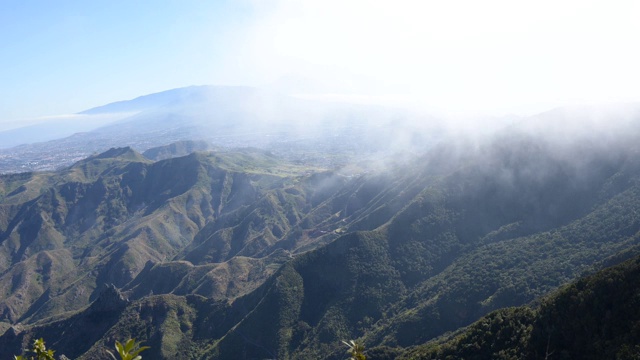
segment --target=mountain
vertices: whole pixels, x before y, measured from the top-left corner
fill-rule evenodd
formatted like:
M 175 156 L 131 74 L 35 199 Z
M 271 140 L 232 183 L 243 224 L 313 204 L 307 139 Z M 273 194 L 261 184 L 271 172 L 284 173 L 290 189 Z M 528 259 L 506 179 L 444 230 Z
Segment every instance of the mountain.
M 87 132 L 117 121 L 132 115 L 131 113 L 110 113 L 106 114 L 98 114 L 94 115 L 74 114 L 41 119 L 37 123 L 8 130 L 0 131 L 0 149 L 6 149 L 29 144 L 50 141 L 67 137 L 77 133 Z M 11 152 L 6 150 L 4 152 Z
M 5 290 L 0 307 L 2 320 L 12 322 L 41 318 L 62 310 L 75 310 L 96 298 L 101 283 L 112 283 L 121 288 L 146 267 L 148 261 L 161 262 L 177 255 L 210 222 L 222 223 L 227 219 L 243 218 L 253 213 L 255 206 L 273 206 L 282 212 L 290 195 L 280 189 L 293 180 L 292 175 L 313 170 L 289 164 L 257 151 L 212 155 L 197 153 L 184 157 L 152 162 L 130 148 L 118 148 L 86 159 L 63 171 L 56 173 L 30 173 L 3 177 L 0 181 L 2 208 L 0 257 L 2 266 L 0 280 Z M 277 223 L 267 223 L 259 213 L 253 217 L 262 223 L 250 224 L 238 229 L 256 234 L 282 232 L 290 227 L 289 220 L 297 220 L 303 210 L 292 208 L 289 218 L 276 218 Z M 250 268 L 257 262 L 245 261 L 238 271 Z M 239 241 L 262 241 L 258 238 Z M 272 194 L 277 188 L 282 194 Z M 258 263 L 266 267 L 265 260 Z M 295 193 L 302 198 L 304 193 Z
M 468 324 L 493 309 L 526 303 L 587 271 L 597 261 L 637 245 L 640 222 L 636 215 L 639 190 L 627 180 L 638 175 L 638 162 L 622 158 L 598 161 L 590 157 L 589 174 L 583 178 L 573 162 L 559 163 L 548 153 L 527 149 L 518 153 L 514 147 L 507 146 L 508 151 L 498 151 L 499 165 L 476 161 L 441 178 L 433 172 L 432 184 L 425 186 L 425 173 L 417 175 L 425 188 L 389 222 L 371 232 L 358 232 L 343 236 L 327 246 L 293 260 L 286 273 L 282 270 L 280 281 L 238 325 L 217 342 L 221 358 L 231 358 L 233 353 L 246 350 L 248 358 L 268 356 L 264 348 L 281 357 L 311 358 L 340 357 L 335 351 L 338 340 L 362 336 L 366 345 L 407 346 L 420 343 Z M 283 304 L 276 307 L 283 318 L 266 320 L 275 310 L 269 304 Z M 610 193 L 599 199 L 591 195 L 604 192 L 616 186 L 615 197 Z M 261 333 L 284 334 L 270 340 Z M 616 178 L 622 181 L 616 185 L 609 183 Z M 513 166 L 503 167 L 506 161 L 512 161 Z M 510 177 L 498 170 L 511 171 Z
M 375 167 L 350 173 L 314 167 L 257 148 L 194 153 L 173 158 L 189 144 L 165 148 L 168 159 L 152 161 L 131 148 L 118 148 L 87 158 L 62 171 L 0 176 L 0 281 L 3 328 L 9 329 L 0 338 L 0 349 L 16 353 L 34 338 L 44 337 L 49 346 L 73 358 L 101 359 L 112 342 L 132 336 L 152 347 L 145 355 L 160 360 L 187 356 L 205 359 L 303 358 L 336 359 L 345 356 L 339 340 L 357 339 L 371 349 L 394 354 L 469 325 L 497 309 L 527 304 L 607 264 L 619 263 L 638 251 L 640 227 L 640 165 L 637 121 L 616 127 L 605 123 L 592 124 L 587 132 L 562 129 L 548 136 L 537 131 L 554 118 L 539 117 L 534 125 L 522 122 L 483 139 L 448 139 L 411 158 L 380 158 Z M 74 331 L 76 324 L 85 324 L 92 331 Z
M 178 88 L 142 96 L 130 100 L 120 101 L 96 107 L 80 112 L 79 114 L 95 115 L 96 114 L 125 113 L 133 113 L 160 108 L 171 104 L 198 93 L 202 89 L 207 88 L 204 86 L 190 86 L 192 87 Z
M 214 147 L 209 143 L 205 141 L 192 141 L 188 140 L 186 141 L 180 141 L 167 145 L 149 149 L 142 153 L 143 156 L 154 161 L 167 159 L 169 158 L 185 156 L 197 151 L 205 151 L 214 150 Z
M 55 127 L 55 123 L 51 123 L 55 131 L 41 131 L 37 128 L 27 129 L 27 134 L 34 136 L 32 141 L 9 139 L 11 144 L 28 143 L 11 149 L 0 149 L 0 173 L 59 169 L 94 154 L 103 152 L 113 147 L 131 147 L 140 152 L 181 141 L 203 141 L 223 149 L 246 147 L 258 147 L 296 160 L 323 166 L 342 164 L 354 156 L 364 157 L 380 152 L 389 152 L 426 147 L 437 134 L 412 131 L 414 126 L 399 126 L 403 121 L 408 125 L 427 118 L 399 109 L 308 100 L 256 88 L 225 86 L 194 86 L 171 90 L 105 105 L 81 112 L 77 117 L 88 119 L 82 133 L 68 134 L 65 126 Z M 93 120 L 113 117 L 120 119 L 98 127 Z M 60 130 L 69 136 L 52 140 Z M 39 140 L 51 140 L 39 143 L 32 143 Z
M 449 339 L 420 346 L 407 351 L 401 357 L 399 351 L 386 351 L 402 359 L 543 359 L 633 359 L 638 357 L 640 337 L 637 324 L 640 320 L 637 304 L 639 294 L 638 283 L 640 279 L 640 257 L 635 257 L 617 266 L 603 270 L 565 286 L 552 294 L 543 298 L 537 306 L 526 306 L 499 310 L 484 317 Z

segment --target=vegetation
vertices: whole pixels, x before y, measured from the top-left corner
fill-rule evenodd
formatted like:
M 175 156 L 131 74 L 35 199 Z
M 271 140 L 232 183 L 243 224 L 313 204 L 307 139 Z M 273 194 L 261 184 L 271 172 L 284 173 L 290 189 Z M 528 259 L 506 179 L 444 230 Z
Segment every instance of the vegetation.
M 22 356 L 22 355 L 18 356 L 14 356 L 14 360 L 54 360 L 54 350 L 48 349 L 47 350 L 43 338 L 38 339 L 34 340 L 33 345 L 29 352 L 35 353 L 35 357 L 32 356 L 28 358 Z
M 115 342 L 115 347 L 118 354 L 121 360 L 141 360 L 143 356 L 139 355 L 142 351 L 150 348 L 147 346 L 140 346 L 141 344 L 134 339 L 130 339 L 123 345 L 118 341 Z M 110 352 L 108 352 L 114 360 L 119 360 Z
M 147 346 L 139 346 L 142 344 L 134 340 L 136 339 L 129 339 L 124 345 L 117 341 L 115 343 L 116 352 L 120 360 L 142 360 L 141 352 L 150 348 Z M 14 356 L 14 360 L 55 360 L 54 355 L 55 350 L 47 349 L 44 340 L 42 338 L 34 340 L 33 346 L 29 351 L 35 354 L 35 357 L 31 357 L 27 358 L 22 356 Z M 114 360 L 118 360 L 108 349 L 107 352 Z M 61 359 L 67 359 L 67 356 L 62 355 Z
M 640 280 L 640 257 L 636 257 L 620 265 L 602 271 L 573 283 L 546 297 L 535 307 L 528 306 L 498 310 L 482 318 L 457 335 L 444 341 L 427 343 L 406 352 L 400 359 L 589 359 L 640 359 L 640 313 L 638 306 L 640 291 L 637 285 Z
M 398 357 L 408 348 L 423 344 L 416 356 L 471 356 L 471 352 L 490 357 L 517 358 L 533 352 L 541 356 L 549 344 L 549 358 L 576 352 L 555 343 L 555 338 L 576 342 L 568 336 L 592 325 L 566 318 L 584 328 L 567 329 L 543 319 L 558 317 L 553 306 L 522 307 L 581 277 L 640 254 L 640 159 L 633 155 L 638 142 L 623 145 L 604 154 L 597 148 L 564 146 L 525 135 L 511 133 L 487 143 L 459 148 L 444 143 L 417 160 L 382 171 L 350 177 L 293 164 L 258 150 L 191 154 L 180 158 L 157 154 L 168 159 L 153 162 L 127 148 L 96 155 L 58 173 L 0 177 L 4 191 L 0 203 L 0 317 L 5 332 L 0 337 L 0 350 L 17 354 L 23 344 L 55 332 L 66 334 L 49 345 L 74 358 L 95 359 L 118 338 L 135 337 L 151 347 L 144 356 L 156 359 L 178 358 L 186 352 L 194 359 L 269 358 L 296 359 L 343 359 L 345 349 L 335 345 L 342 339 L 354 339 L 354 344 L 367 346 L 367 359 Z M 595 340 L 591 352 L 602 354 L 607 349 L 623 355 L 635 351 L 630 342 L 610 343 Z M 464 348 L 432 340 L 471 324 L 470 332 L 456 340 Z M 614 316 L 602 298 L 582 310 L 594 308 Z
M 348 341 L 350 342 L 345 341 L 341 341 L 348 347 L 347 351 L 350 356 L 350 360 L 366 360 L 366 356 L 364 354 L 364 347 L 358 343 L 353 340 Z

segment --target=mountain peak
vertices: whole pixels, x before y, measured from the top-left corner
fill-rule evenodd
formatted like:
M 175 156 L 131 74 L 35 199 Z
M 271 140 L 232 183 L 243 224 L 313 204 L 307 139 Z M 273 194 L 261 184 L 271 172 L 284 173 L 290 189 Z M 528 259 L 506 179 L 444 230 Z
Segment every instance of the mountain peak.
M 106 284 L 103 290 L 98 297 L 90 306 L 90 311 L 96 312 L 111 311 L 126 306 L 130 301 L 112 284 Z
M 184 99 L 190 98 L 207 97 L 217 92 L 221 94 L 229 92 L 248 92 L 257 91 L 254 88 L 241 86 L 231 86 L 196 85 L 185 87 L 172 89 L 141 96 L 128 100 L 123 100 L 92 108 L 78 113 L 87 115 L 115 113 L 140 112 L 165 106 Z
M 116 158 L 132 160 L 140 161 L 144 161 L 144 157 L 129 146 L 125 146 L 127 147 L 111 148 L 104 152 L 90 157 L 86 160 Z

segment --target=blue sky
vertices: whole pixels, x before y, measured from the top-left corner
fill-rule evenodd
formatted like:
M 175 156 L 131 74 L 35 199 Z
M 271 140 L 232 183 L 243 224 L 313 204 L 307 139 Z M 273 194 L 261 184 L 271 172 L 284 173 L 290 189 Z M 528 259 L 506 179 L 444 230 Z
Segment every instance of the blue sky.
M 640 32 L 640 6 L 637 1 L 571 1 L 456 0 L 446 1 L 319 0 L 139 1 L 49 1 L 1 0 L 0 5 L 0 123 L 77 112 L 106 103 L 178 87 L 203 84 L 224 85 L 279 86 L 286 90 L 365 100 L 443 108 L 492 110 L 547 106 L 564 103 L 639 101 L 640 53 L 636 38 Z
M 239 75 L 236 79 L 227 75 L 234 70 L 232 64 L 236 36 L 248 22 L 252 21 L 253 9 L 248 3 L 219 1 L 42 1 L 2 0 L 0 7 L 0 41 L 3 50 L 0 59 L 0 73 L 2 80 L 0 86 L 0 121 L 15 118 L 76 112 L 93 106 L 181 86 L 214 82 L 238 82 L 251 81 Z

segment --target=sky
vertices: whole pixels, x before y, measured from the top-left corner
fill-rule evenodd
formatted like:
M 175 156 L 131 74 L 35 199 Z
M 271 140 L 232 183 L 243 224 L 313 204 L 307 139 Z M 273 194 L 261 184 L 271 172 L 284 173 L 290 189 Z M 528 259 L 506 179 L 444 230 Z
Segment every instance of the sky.
M 446 111 L 525 112 L 568 103 L 640 102 L 640 45 L 640 2 L 633 0 L 581 1 L 459 0 L 440 1 L 372 0 L 243 0 L 71 1 L 1 0 L 0 5 L 0 124 L 17 124 L 77 112 L 116 101 L 190 85 L 243 85 L 273 88 L 286 92 L 311 96 L 415 106 Z

